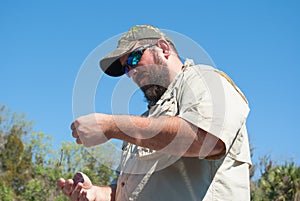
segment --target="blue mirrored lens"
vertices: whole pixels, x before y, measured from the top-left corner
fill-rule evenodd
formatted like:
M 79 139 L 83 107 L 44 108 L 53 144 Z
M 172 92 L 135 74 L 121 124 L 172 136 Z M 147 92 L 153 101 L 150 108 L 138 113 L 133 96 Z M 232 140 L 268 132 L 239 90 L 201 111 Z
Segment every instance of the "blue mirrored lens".
M 127 63 L 128 65 L 133 67 L 137 65 L 140 60 L 142 56 L 142 51 L 136 51 L 138 52 L 133 52 L 129 55 L 127 59 Z

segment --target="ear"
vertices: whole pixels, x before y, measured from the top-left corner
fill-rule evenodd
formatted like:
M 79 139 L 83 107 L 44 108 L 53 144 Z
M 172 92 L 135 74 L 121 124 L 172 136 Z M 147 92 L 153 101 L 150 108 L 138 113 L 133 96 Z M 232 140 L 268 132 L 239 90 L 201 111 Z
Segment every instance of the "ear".
M 170 46 L 167 41 L 163 39 L 159 39 L 157 43 L 158 47 L 160 47 L 162 50 L 165 57 L 167 58 L 171 55 L 171 51 Z

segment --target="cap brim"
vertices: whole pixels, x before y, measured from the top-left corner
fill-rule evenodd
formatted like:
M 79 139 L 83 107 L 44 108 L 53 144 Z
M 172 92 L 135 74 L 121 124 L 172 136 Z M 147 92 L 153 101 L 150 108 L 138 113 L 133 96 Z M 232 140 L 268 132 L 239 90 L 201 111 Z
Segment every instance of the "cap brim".
M 115 50 L 102 59 L 101 59 L 99 63 L 101 68 L 106 74 L 111 76 L 116 77 L 123 75 L 125 73 L 119 60 L 120 57 L 130 52 L 130 51 L 134 46 L 136 43 L 136 41 L 134 41 L 127 43 L 128 44 L 124 47 L 119 47 Z

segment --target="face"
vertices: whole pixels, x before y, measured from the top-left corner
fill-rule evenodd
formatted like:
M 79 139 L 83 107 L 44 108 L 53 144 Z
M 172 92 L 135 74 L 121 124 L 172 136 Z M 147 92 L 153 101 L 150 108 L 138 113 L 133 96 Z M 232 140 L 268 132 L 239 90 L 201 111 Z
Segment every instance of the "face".
M 158 51 L 149 48 L 144 50 L 142 55 L 138 63 L 134 67 L 128 66 L 129 70 L 128 74 L 133 80 L 141 89 L 144 93 L 146 98 L 149 102 L 157 102 L 166 90 L 170 82 L 169 70 L 166 63 L 161 56 Z M 120 58 L 120 60 L 123 65 L 127 63 L 127 59 L 130 54 L 128 54 Z

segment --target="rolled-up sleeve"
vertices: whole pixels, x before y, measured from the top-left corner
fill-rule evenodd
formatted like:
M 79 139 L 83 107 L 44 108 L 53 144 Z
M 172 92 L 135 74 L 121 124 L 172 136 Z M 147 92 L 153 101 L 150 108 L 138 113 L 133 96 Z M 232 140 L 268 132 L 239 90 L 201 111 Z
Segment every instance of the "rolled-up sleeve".
M 227 152 L 232 144 L 237 134 L 242 127 L 249 113 L 249 108 L 247 104 L 238 92 L 236 88 L 226 79 L 215 71 L 216 70 L 211 67 L 203 65 L 198 65 L 191 68 L 187 68 L 183 74 L 183 79 L 178 99 L 179 101 L 179 112 L 178 116 L 213 135 L 220 139 L 225 143 Z

